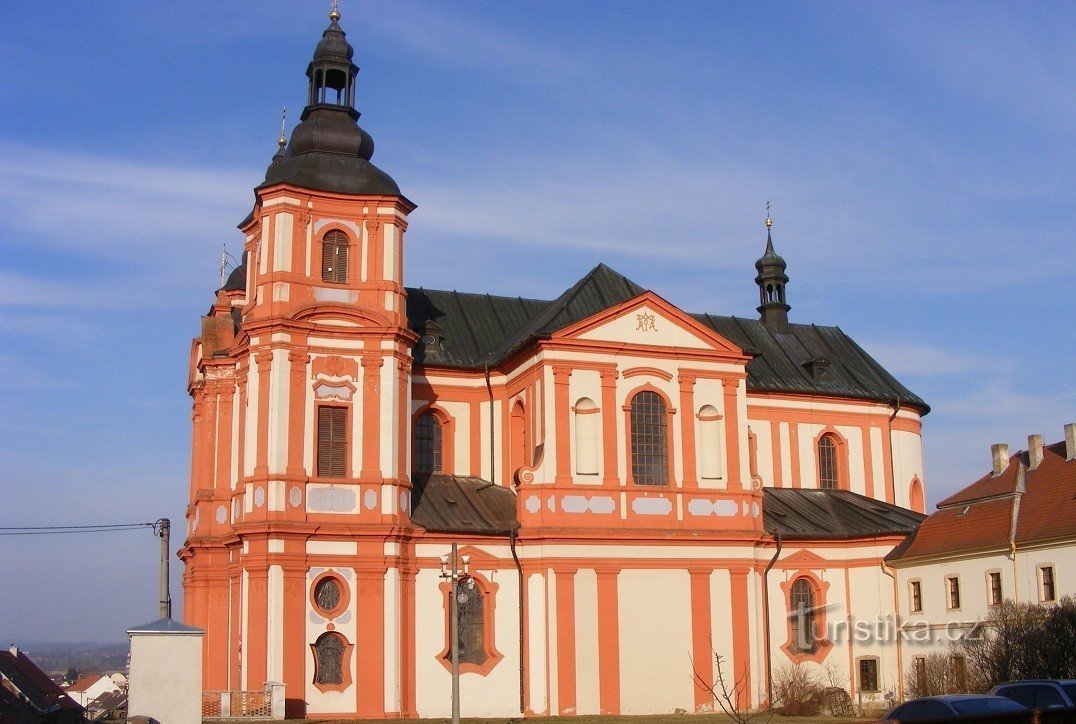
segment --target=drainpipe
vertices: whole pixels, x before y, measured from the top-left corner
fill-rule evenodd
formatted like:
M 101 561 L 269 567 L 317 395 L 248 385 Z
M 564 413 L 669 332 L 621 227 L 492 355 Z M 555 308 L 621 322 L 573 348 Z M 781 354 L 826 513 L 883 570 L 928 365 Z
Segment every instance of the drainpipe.
M 897 679 L 898 687 L 898 700 L 903 701 L 905 696 L 904 687 L 903 653 L 902 642 L 901 619 L 899 613 L 899 593 L 897 579 L 895 571 L 883 559 L 881 562 L 881 568 L 883 573 L 891 578 L 893 582 L 893 599 L 895 623 L 894 634 L 896 640 L 897 662 L 898 675 Z
M 782 539 L 781 532 L 776 533 L 776 549 L 774 555 L 765 568 L 762 581 L 763 595 L 764 639 L 766 651 L 765 659 L 766 669 L 766 682 L 768 705 L 773 707 L 772 686 L 772 661 L 769 606 L 768 575 L 780 555 L 782 548 Z
M 519 709 L 522 715 L 525 711 L 525 668 L 524 649 L 525 627 L 524 590 L 524 576 L 522 566 L 516 550 L 517 530 L 513 529 L 509 532 L 510 549 L 517 570 L 518 578 L 519 627 Z

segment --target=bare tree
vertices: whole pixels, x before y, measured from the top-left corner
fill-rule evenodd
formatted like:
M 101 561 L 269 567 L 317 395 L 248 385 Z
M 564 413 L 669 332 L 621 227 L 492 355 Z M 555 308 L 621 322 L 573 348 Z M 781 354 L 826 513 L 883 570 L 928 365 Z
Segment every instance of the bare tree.
M 725 658 L 714 651 L 715 668 L 713 681 L 708 681 L 693 665 L 693 673 L 696 684 L 710 693 L 721 710 L 736 724 L 748 724 L 759 721 L 769 721 L 773 715 L 773 702 L 769 702 L 768 706 L 759 710 L 752 710 L 750 706 L 749 678 L 746 669 L 738 678 L 734 673 L 731 679 L 727 678 L 724 669 Z
M 987 688 L 1002 682 L 1020 679 L 1051 678 L 1076 678 L 1076 599 L 1065 596 L 1053 604 L 1016 604 L 1008 600 L 993 609 L 991 617 L 956 644 L 953 651 L 968 658 L 969 665 L 969 678 L 976 689 Z

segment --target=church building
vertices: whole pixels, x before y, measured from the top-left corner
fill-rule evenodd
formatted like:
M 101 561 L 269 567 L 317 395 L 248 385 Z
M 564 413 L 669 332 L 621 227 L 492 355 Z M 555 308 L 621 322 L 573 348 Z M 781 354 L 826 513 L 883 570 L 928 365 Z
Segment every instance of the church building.
M 768 219 L 755 271 L 759 318 L 741 318 L 681 309 L 601 263 L 568 289 L 537 299 L 405 287 L 404 258 L 414 204 L 389 175 L 371 163 L 374 141 L 358 124 L 354 54 L 334 12 L 306 70 L 309 96 L 300 121 L 272 159 L 240 228 L 246 246 L 243 261 L 217 293 L 191 349 L 189 387 L 193 400 L 192 466 L 184 560 L 185 622 L 205 629 L 203 679 L 206 691 L 260 690 L 268 680 L 284 682 L 289 717 L 446 717 L 450 709 L 450 600 L 442 562 L 455 542 L 468 565 L 457 614 L 463 716 L 658 713 L 713 710 L 716 661 L 742 707 L 766 703 L 778 672 L 797 665 L 824 671 L 854 698 L 879 703 L 903 681 L 896 647 L 887 640 L 853 640 L 845 624 L 895 616 L 898 583 L 883 559 L 925 516 L 921 421 L 929 408 L 839 328 L 791 322 L 785 260 L 776 253 Z

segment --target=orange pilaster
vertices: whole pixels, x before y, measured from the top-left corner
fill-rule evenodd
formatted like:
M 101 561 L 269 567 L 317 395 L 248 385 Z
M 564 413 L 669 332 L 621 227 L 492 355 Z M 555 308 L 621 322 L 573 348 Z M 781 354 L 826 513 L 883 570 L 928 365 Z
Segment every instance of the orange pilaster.
M 713 684 L 714 656 L 712 641 L 710 582 L 711 569 L 690 569 L 690 580 L 693 670 L 695 676 L 694 701 L 696 712 L 714 703 L 714 697 L 709 686 Z
M 740 454 L 740 438 L 737 393 L 739 385 L 739 379 L 722 379 L 722 384 L 724 396 L 724 415 L 726 423 L 729 481 L 729 489 L 744 488 L 741 475 Z
M 305 715 L 305 687 L 306 683 L 305 666 L 307 647 L 305 640 L 305 626 L 300 623 L 305 621 L 306 607 L 306 568 L 291 566 L 283 566 L 283 621 L 281 625 L 283 633 L 283 679 L 285 686 L 285 712 L 287 717 L 301 717 Z
M 678 378 L 680 396 L 681 430 L 683 458 L 683 487 L 692 488 L 697 486 L 696 473 L 697 469 L 695 448 L 694 405 L 693 389 L 696 378 L 691 375 L 680 374 Z
M 597 592 L 599 621 L 598 629 L 599 689 L 599 712 L 604 715 L 616 715 L 620 713 L 619 627 L 618 602 L 618 570 L 614 569 L 597 570 Z
M 355 643 L 357 656 L 357 670 L 360 674 L 356 694 L 356 712 L 361 717 L 383 717 L 385 712 L 384 687 L 384 583 L 385 569 L 357 569 L 357 600 L 356 604 L 357 622 L 357 639 Z
M 235 390 L 234 384 L 230 381 L 220 392 L 218 439 L 216 446 L 216 478 L 214 487 L 219 490 L 229 491 L 232 459 L 232 452 L 234 441 L 232 440 L 233 404 Z
M 215 575 L 207 581 L 208 595 L 208 614 L 205 622 L 195 624 L 206 629 L 203 677 L 203 686 L 210 690 L 226 690 L 228 685 L 227 658 L 228 636 L 228 610 L 229 604 L 227 592 L 228 580 L 224 575 Z
M 364 388 L 362 402 L 363 412 L 362 427 L 362 469 L 359 477 L 366 482 L 381 481 L 380 463 L 380 401 L 381 397 L 380 384 L 381 376 L 380 369 L 383 363 L 383 358 L 376 355 L 364 355 L 361 359 L 363 370 L 363 384 Z
M 732 670 L 728 675 L 730 680 L 728 683 L 735 686 L 737 694 L 737 704 L 741 709 L 750 706 L 751 692 L 750 643 L 748 615 L 749 608 L 748 593 L 748 574 L 750 569 L 746 567 L 730 568 L 731 588 L 731 614 L 733 653 Z
M 261 689 L 267 680 L 267 630 L 268 608 L 268 566 L 259 566 L 248 569 L 247 632 L 246 639 L 243 643 L 243 649 L 246 653 L 245 689 L 254 690 Z
M 556 579 L 557 643 L 558 705 L 560 715 L 574 715 L 576 711 L 576 665 L 575 642 L 575 605 L 574 582 L 575 570 L 559 569 L 555 571 Z
M 305 476 L 303 457 L 304 451 L 306 412 L 306 395 L 308 384 L 306 380 L 307 365 L 311 357 L 303 348 L 296 348 L 289 352 L 288 357 L 290 368 L 289 380 L 290 384 L 288 427 L 288 449 L 286 473 L 288 477 L 301 478 Z
M 401 718 L 417 718 L 416 692 L 415 641 L 416 614 L 415 607 L 416 569 L 400 568 L 401 586 L 400 643 L 401 649 L 400 658 Z
M 865 484 L 865 495 L 873 499 L 875 490 L 873 460 L 873 447 L 870 434 L 871 428 L 868 424 L 861 427 L 861 436 L 863 443 L 863 453 Z
M 568 381 L 571 374 L 571 368 L 560 366 L 554 366 L 553 370 L 554 384 L 554 404 L 556 452 L 556 483 L 565 484 L 572 482 L 571 469 L 569 436 L 570 418 Z
M 479 400 L 471 400 L 469 407 L 469 452 L 470 474 L 476 477 L 481 477 L 481 408 Z
M 262 350 L 255 355 L 255 360 L 258 366 L 258 407 L 257 430 L 256 458 L 254 477 L 263 478 L 268 475 L 269 424 L 270 410 L 270 378 L 272 354 L 271 350 Z
M 602 442 L 604 457 L 603 463 L 604 471 L 603 481 L 605 485 L 615 486 L 619 485 L 618 451 L 617 438 L 616 405 L 616 381 L 619 375 L 615 369 L 603 369 L 600 373 L 601 377 L 602 399 Z

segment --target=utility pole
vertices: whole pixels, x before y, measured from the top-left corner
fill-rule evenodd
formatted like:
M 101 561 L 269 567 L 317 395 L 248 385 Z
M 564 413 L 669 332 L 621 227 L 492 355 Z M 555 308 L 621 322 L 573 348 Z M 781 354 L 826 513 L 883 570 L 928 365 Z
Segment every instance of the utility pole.
M 459 724 L 460 720 L 459 644 L 458 598 L 458 584 L 470 578 L 468 570 L 470 556 L 462 556 L 463 571 L 458 568 L 457 543 L 452 542 L 450 556 L 440 556 L 441 572 L 440 577 L 449 581 L 450 585 L 450 624 L 449 629 L 452 690 L 451 689 L 452 717 L 452 724 Z M 447 568 L 451 558 L 451 570 Z
M 170 540 L 170 520 L 166 518 L 161 518 L 154 523 L 154 532 L 161 540 L 160 563 L 160 618 L 171 619 L 171 601 L 169 589 L 169 562 Z

